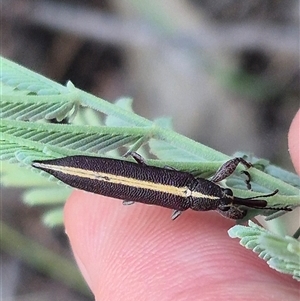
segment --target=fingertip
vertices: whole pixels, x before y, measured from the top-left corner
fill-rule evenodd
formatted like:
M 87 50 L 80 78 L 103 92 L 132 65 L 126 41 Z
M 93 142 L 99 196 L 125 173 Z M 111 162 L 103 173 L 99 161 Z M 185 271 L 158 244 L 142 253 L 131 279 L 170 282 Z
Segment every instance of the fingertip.
M 288 136 L 288 144 L 289 150 L 293 164 L 297 173 L 300 174 L 300 154 L 299 150 L 300 146 L 300 109 L 295 116 L 291 124 Z
M 169 294 L 166 288 L 171 289 L 176 282 L 180 287 L 184 284 L 188 287 L 194 286 L 194 279 L 199 278 L 198 271 L 200 266 L 205 272 L 212 260 L 205 260 L 206 256 L 212 257 L 214 267 L 217 261 L 222 261 L 222 257 L 215 259 L 215 254 L 220 252 L 220 248 L 215 248 L 214 240 L 208 238 L 215 232 L 220 243 L 228 240 L 226 232 L 232 221 L 220 218 L 216 213 L 204 213 L 199 216 L 194 212 L 186 212 L 175 221 L 171 221 L 171 210 L 153 206 L 146 206 L 138 203 L 132 206 L 122 206 L 120 201 L 92 194 L 76 191 L 71 196 L 65 206 L 64 214 L 66 231 L 69 237 L 70 243 L 79 267 L 87 283 L 95 295 L 104 299 L 109 296 L 109 300 L 131 300 L 142 295 L 147 295 L 152 289 L 152 294 L 158 297 L 162 291 Z M 204 256 L 200 256 L 202 244 L 206 244 L 211 251 L 211 256 L 206 250 Z M 208 272 L 213 275 L 213 268 Z
M 210 296 L 216 289 L 214 283 L 223 283 L 224 287 L 218 285 L 218 290 L 226 288 L 225 296 L 230 293 L 231 288 L 226 286 L 236 280 L 249 282 L 253 281 L 262 283 L 261 291 L 265 290 L 265 283 L 281 277 L 275 271 L 271 271 L 263 261 L 258 259 L 255 254 L 240 247 L 237 241 L 229 239 L 227 235 L 228 228 L 233 225 L 232 221 L 223 218 L 213 212 L 199 212 L 187 211 L 175 221 L 170 221 L 171 210 L 153 206 L 146 206 L 142 204 L 136 204 L 132 206 L 122 206 L 120 201 L 80 191 L 75 191 L 66 203 L 64 214 L 66 231 L 69 237 L 71 246 L 80 270 L 96 298 L 103 300 L 134 300 L 143 297 L 153 300 L 168 300 L 181 294 L 192 297 L 188 300 L 199 300 L 200 296 Z M 244 284 L 240 289 L 243 295 Z

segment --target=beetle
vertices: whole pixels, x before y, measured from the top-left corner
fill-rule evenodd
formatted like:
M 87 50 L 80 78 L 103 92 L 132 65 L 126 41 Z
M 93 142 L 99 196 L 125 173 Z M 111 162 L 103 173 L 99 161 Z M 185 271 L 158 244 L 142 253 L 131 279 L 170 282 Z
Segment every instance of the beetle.
M 197 211 L 204 211 L 215 210 L 227 218 L 235 219 L 242 219 L 247 213 L 247 208 L 283 210 L 290 210 L 287 208 L 267 208 L 267 201 L 259 198 L 265 198 L 270 197 L 276 194 L 278 190 L 264 195 L 246 198 L 235 197 L 231 189 L 220 187 L 217 183 L 232 174 L 240 162 L 248 168 L 253 166 L 242 158 L 234 158 L 224 163 L 210 180 L 202 178 L 197 178 L 187 172 L 180 171 L 167 167 L 164 168 L 146 165 L 142 157 L 136 153 L 130 153 L 137 163 L 128 161 L 109 158 L 87 156 L 77 155 L 48 160 L 33 161 L 32 166 L 48 173 L 65 183 L 75 188 L 90 192 L 123 200 L 123 204 L 131 204 L 135 202 L 156 205 L 168 208 L 173 209 L 172 219 L 176 219 L 184 210 L 191 209 Z M 250 187 L 250 177 L 247 183 Z

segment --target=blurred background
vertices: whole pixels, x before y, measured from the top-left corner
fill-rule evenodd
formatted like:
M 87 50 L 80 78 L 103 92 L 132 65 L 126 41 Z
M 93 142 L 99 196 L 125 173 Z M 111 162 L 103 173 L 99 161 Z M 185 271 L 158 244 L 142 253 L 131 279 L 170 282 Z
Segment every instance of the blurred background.
M 114 101 L 123 96 L 133 97 L 134 111 L 150 120 L 164 115 L 171 117 L 176 131 L 229 155 L 237 151 L 244 151 L 267 159 L 293 172 L 287 148 L 287 134 L 289 126 L 299 106 L 299 1 L 293 0 L 149 0 L 72 0 L 56 1 L 2 0 L 1 11 L 1 55 L 63 84 L 69 79 L 78 87 L 109 101 Z M 65 284 L 48 271 L 23 261 L 7 249 L 1 249 L 2 300 L 94 300 L 83 287 Z M 2 221 L 30 240 L 52 251 L 57 257 L 73 260 L 63 229 L 50 229 L 41 224 L 40 217 L 42 209 L 26 207 L 20 200 L 22 189 L 1 189 Z

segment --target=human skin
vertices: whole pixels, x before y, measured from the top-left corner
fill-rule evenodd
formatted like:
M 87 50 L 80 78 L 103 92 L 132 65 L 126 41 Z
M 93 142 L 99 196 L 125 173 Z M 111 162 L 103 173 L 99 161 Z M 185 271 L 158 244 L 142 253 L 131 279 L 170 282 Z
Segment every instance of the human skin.
M 65 228 L 77 263 L 96 300 L 158 300 L 162 301 L 167 300 L 219 300 L 244 300 L 267 300 L 299 300 L 300 294 L 299 282 L 293 280 L 291 276 L 281 274 L 269 268 L 266 262 L 260 259 L 251 251 L 240 246 L 237 239 L 230 239 L 226 231 L 234 225 L 234 221 L 225 218 L 214 212 L 198 212 L 187 210 L 175 222 L 170 219 L 171 210 L 155 206 L 147 206 L 137 203 L 131 206 L 123 206 L 119 200 L 75 190 L 66 203 L 64 213 Z M 288 139 L 290 155 L 296 171 L 300 172 L 299 145 L 300 111 L 298 111 L 289 131 Z

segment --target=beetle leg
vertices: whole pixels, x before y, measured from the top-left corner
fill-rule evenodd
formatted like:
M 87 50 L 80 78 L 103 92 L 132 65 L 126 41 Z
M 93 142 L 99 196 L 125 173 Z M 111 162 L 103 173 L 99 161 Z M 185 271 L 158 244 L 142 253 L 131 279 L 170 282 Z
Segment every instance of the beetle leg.
M 178 210 L 173 210 L 173 212 L 171 216 L 171 219 L 174 220 L 180 216 L 182 212 Z
M 218 213 L 227 218 L 234 219 L 236 220 L 241 219 L 245 217 L 247 213 L 247 210 L 244 210 L 240 208 L 234 207 L 236 206 L 230 206 L 230 208 L 224 211 L 222 208 L 218 208 L 217 211 Z
M 234 158 L 224 163 L 217 171 L 210 180 L 213 182 L 219 182 L 228 177 L 234 172 L 240 162 L 242 164 L 247 168 L 253 167 L 251 166 L 253 165 L 242 158 L 240 157 L 236 157 L 238 158 Z M 250 179 L 247 180 L 250 181 Z
M 146 164 L 144 158 L 142 156 L 135 152 L 130 152 L 128 153 L 127 153 L 123 156 L 126 157 L 131 156 L 138 164 L 146 166 Z
M 123 205 L 127 205 L 125 206 L 130 205 L 131 205 L 135 203 L 134 201 L 130 201 L 124 200 L 122 201 Z
M 241 173 L 245 174 L 247 176 L 247 180 L 246 178 L 245 182 L 248 190 L 251 190 L 252 186 L 251 188 L 251 182 L 250 184 L 251 178 L 251 177 L 249 173 L 250 172 L 243 170 L 245 171 L 241 171 Z

